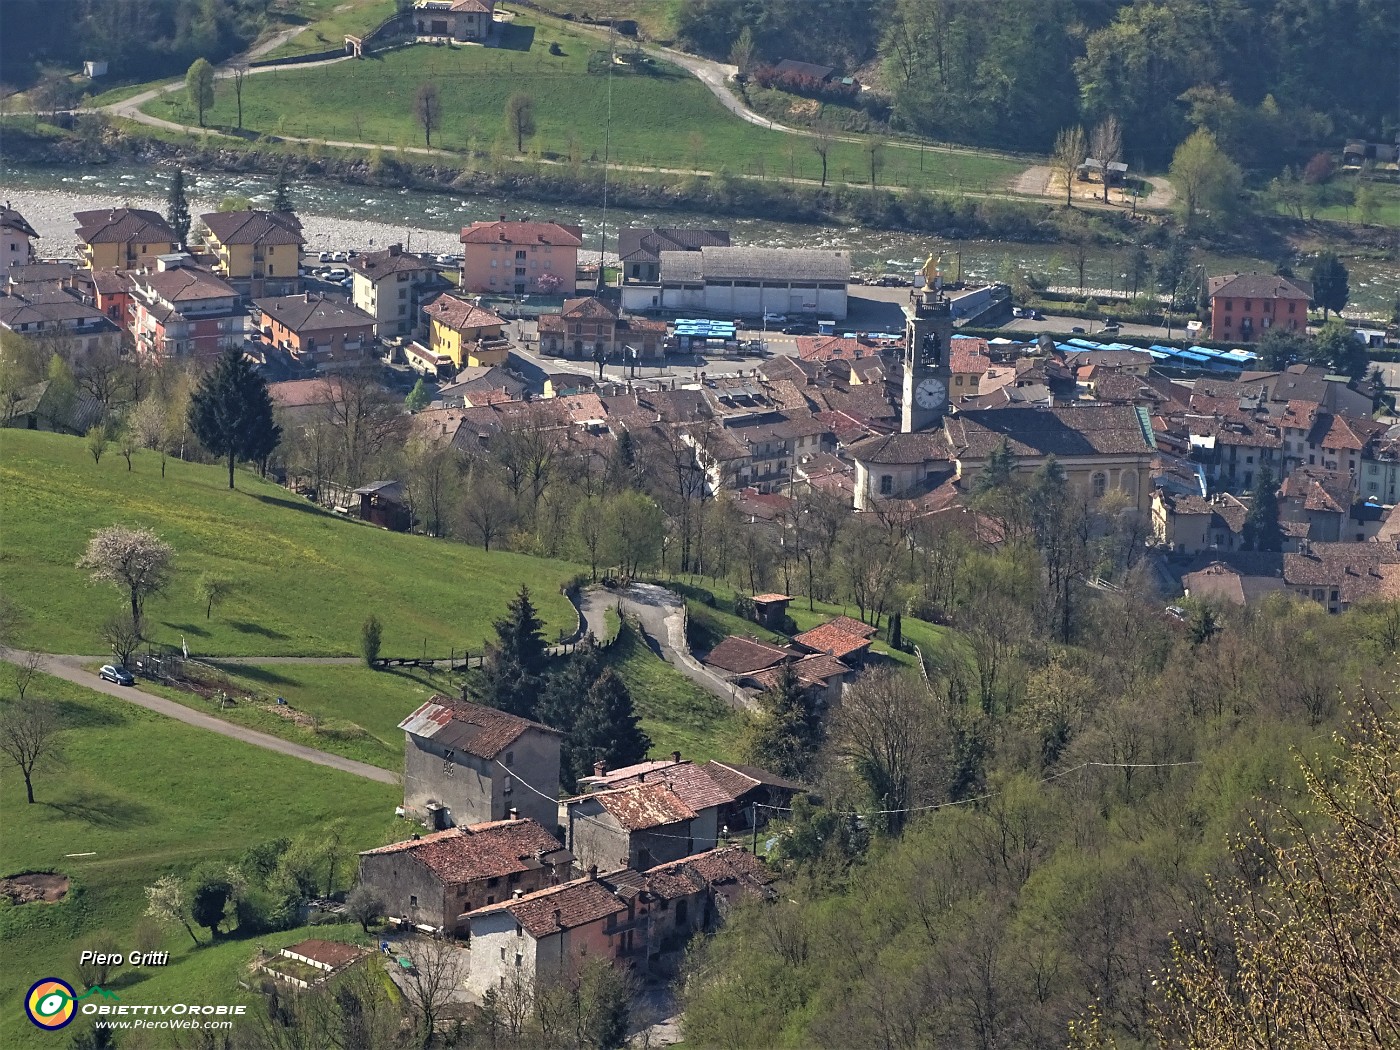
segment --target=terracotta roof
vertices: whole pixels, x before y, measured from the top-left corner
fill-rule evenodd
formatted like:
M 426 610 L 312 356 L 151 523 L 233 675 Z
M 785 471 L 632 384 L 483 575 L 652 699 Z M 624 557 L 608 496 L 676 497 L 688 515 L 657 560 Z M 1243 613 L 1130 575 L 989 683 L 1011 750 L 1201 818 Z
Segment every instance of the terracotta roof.
M 239 296 L 237 290 L 212 272 L 190 267 L 179 267 L 174 269 L 147 274 L 134 276 L 133 280 L 138 288 L 146 288 L 168 303 L 180 303 Z
M 583 878 L 472 911 L 471 916 L 475 918 L 504 911 L 512 915 L 531 937 L 538 939 L 566 929 L 582 927 L 625 911 L 627 907 L 602 880 Z
M 704 246 L 729 246 L 730 234 L 725 230 L 689 228 L 658 228 L 652 229 L 624 228 L 618 231 L 618 254 L 621 261 L 645 260 L 658 263 L 661 250 L 697 250 Z
M 564 300 L 560 317 L 575 320 L 617 320 L 619 311 L 614 304 L 596 297 L 581 297 Z
M 504 243 L 519 245 L 540 244 L 579 247 L 582 243 L 582 226 L 543 221 L 497 221 L 493 222 L 475 222 L 461 231 L 460 242 L 475 244 Z
M 1283 589 L 1284 583 L 1282 578 L 1246 575 L 1221 562 L 1214 562 L 1197 571 L 1182 576 L 1183 586 L 1191 597 L 1227 601 L 1233 604 L 1242 605 L 1267 593 Z
M 689 760 L 677 763 L 673 762 L 652 772 L 639 774 L 637 778 L 613 782 L 609 787 L 628 787 L 638 784 L 664 786 L 670 788 L 683 804 L 697 813 L 701 810 L 735 801 L 736 797 L 711 777 L 704 766 L 698 766 Z
M 332 403 L 340 397 L 342 388 L 339 380 L 333 377 L 317 378 L 268 383 L 268 392 L 275 406 L 282 408 L 299 408 Z
M 791 654 L 786 650 L 754 639 L 737 636 L 729 636 L 716 645 L 706 657 L 704 663 L 734 674 L 748 674 L 774 666 L 787 660 Z
M 865 638 L 872 638 L 877 632 L 877 628 L 849 616 L 841 615 L 829 620 L 827 626 L 832 626 L 846 633 Z
M 216 240 L 223 245 L 301 245 L 305 242 L 300 221 L 293 213 L 256 210 L 204 213 L 199 217 Z
M 808 685 L 826 686 L 831 678 L 851 673 L 851 668 L 837 659 L 822 653 L 814 653 L 791 665 L 799 682 Z M 747 676 L 758 688 L 766 690 L 775 688 L 779 681 L 783 668 L 775 667 Z
M 1299 466 L 1286 478 L 1281 488 L 1280 495 L 1286 498 L 1301 500 L 1304 509 L 1308 511 L 1336 513 L 1345 513 L 1352 503 L 1352 478 L 1348 472 L 1324 469 L 1314 466 Z
M 1319 415 L 1313 432 L 1309 436 L 1309 440 L 1324 449 L 1333 449 L 1359 451 L 1363 449 L 1371 436 L 1385 429 L 1385 425 L 1351 418 L 1339 415 Z
M 763 594 L 755 595 L 750 599 L 756 603 L 769 603 L 783 601 L 792 601 L 792 596 L 776 593 L 765 593 Z
M 696 818 L 696 812 L 684 802 L 676 790 L 664 783 L 647 781 L 632 784 L 622 788 L 603 790 L 569 800 L 566 804 L 593 799 L 627 831 L 641 831 Z
M 386 276 L 402 272 L 433 271 L 432 267 L 415 254 L 404 252 L 401 245 L 393 245 L 383 250 L 363 253 L 349 260 L 347 266 L 373 280 L 378 280 Z
M 722 846 L 705 852 L 656 866 L 643 872 L 646 888 L 663 898 L 672 899 L 724 886 L 738 886 L 756 892 L 776 880 L 760 860 L 738 846 Z
M 253 300 L 253 305 L 261 311 L 265 318 L 270 317 L 291 331 L 298 333 L 306 332 L 335 331 L 374 326 L 375 318 L 345 301 L 304 293 L 303 294 Z
M 854 360 L 859 358 L 878 357 L 879 351 L 855 338 L 848 337 L 832 336 L 796 336 L 796 342 L 799 358 L 804 361 Z
M 406 854 L 421 862 L 444 883 L 452 884 L 502 876 L 539 868 L 543 856 L 560 852 L 562 848 L 557 840 L 533 819 L 516 819 L 483 823 L 448 830 L 362 852 L 360 855 Z
M 973 374 L 983 374 L 992 364 L 987 340 L 982 338 L 955 338 L 950 341 L 949 352 L 949 365 L 952 373 Z
M 335 969 L 345 966 L 368 954 L 368 949 L 349 944 L 318 939 L 308 939 L 286 947 L 282 950 L 309 958 Z
M 118 208 L 75 212 L 75 218 L 78 223 L 77 237 L 85 244 L 111 243 L 177 243 L 176 235 L 162 215 L 156 212 L 143 209 Z
M 1216 276 L 1208 279 L 1208 295 L 1212 298 L 1218 297 L 1310 300 L 1312 293 L 1310 282 L 1280 276 L 1253 273 Z
M 483 328 L 504 325 L 504 320 L 491 311 L 481 307 L 476 303 L 458 298 L 452 295 L 445 294 L 440 296 L 423 308 L 423 313 L 431 320 L 435 320 L 454 330 L 461 332 L 473 328 Z
M 494 759 L 525 732 L 531 729 L 559 736 L 559 732 L 553 728 L 496 709 L 436 695 L 413 712 L 398 727 L 413 735 L 429 739 L 448 748 L 459 748 L 477 757 L 489 760 Z
M 833 623 L 828 623 L 794 636 L 793 642 L 815 651 L 835 658 L 839 660 L 868 648 L 871 642 L 865 636 L 849 633 Z
M 91 274 L 91 280 L 95 291 L 101 295 L 114 295 L 128 292 L 132 289 L 133 272 L 117 268 L 103 268 L 94 270 Z M 12 268 L 11 275 L 13 280 L 15 268 Z
M 1077 406 L 1045 409 L 1022 407 L 962 412 L 948 420 L 948 429 L 959 457 L 986 458 L 1005 437 L 1014 456 L 1036 457 L 1054 455 L 1060 458 L 1099 455 L 1151 453 L 1155 450 L 1147 420 L 1136 408 L 1120 406 Z

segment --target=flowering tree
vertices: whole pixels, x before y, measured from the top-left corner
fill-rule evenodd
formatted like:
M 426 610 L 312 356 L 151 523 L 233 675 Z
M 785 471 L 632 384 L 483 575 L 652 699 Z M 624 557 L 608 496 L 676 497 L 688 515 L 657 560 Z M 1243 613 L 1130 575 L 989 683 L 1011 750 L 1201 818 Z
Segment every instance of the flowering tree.
M 551 273 L 543 273 L 536 280 L 536 284 L 542 294 L 549 295 L 553 295 L 560 289 L 563 283 L 562 278 L 555 274 Z
M 132 622 L 140 631 L 145 600 L 164 590 L 170 583 L 174 550 L 149 529 L 135 529 L 114 525 L 94 532 L 85 554 L 77 563 L 77 567 L 90 570 L 92 581 L 109 583 L 125 593 L 129 601 Z

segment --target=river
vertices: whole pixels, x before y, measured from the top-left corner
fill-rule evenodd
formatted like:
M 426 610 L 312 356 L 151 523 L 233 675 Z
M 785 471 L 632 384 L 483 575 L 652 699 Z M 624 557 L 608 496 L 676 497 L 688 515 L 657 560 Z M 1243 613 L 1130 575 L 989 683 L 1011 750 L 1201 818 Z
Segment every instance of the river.
M 815 247 L 849 250 L 856 272 L 908 272 L 931 252 L 945 252 L 945 273 L 974 280 L 998 278 L 1009 259 L 1013 267 L 1047 275 L 1052 286 L 1077 286 L 1078 275 L 1069 250 L 1061 245 L 969 240 L 953 242 L 930 235 L 860 228 L 781 223 L 749 218 L 723 218 L 682 210 L 654 211 L 612 208 L 606 214 L 599 208 L 514 201 L 494 196 L 461 197 L 403 189 L 355 186 L 329 180 L 299 179 L 290 191 L 306 230 L 309 250 L 366 249 L 402 241 L 412 249 L 455 254 L 460 248 L 457 236 L 463 224 L 499 216 L 546 218 L 583 225 L 586 249 L 596 253 L 607 229 L 607 246 L 613 246 L 618 226 L 699 226 L 728 228 L 735 244 L 780 247 Z M 40 252 L 47 256 L 73 256 L 73 211 L 127 204 L 163 210 L 170 169 L 131 164 L 76 168 L 39 168 L 8 165 L 0 157 L 0 197 L 10 201 L 41 234 Z M 263 174 L 192 173 L 188 190 L 193 214 L 213 210 L 224 197 L 237 194 L 265 207 L 272 198 L 274 179 Z M 1351 311 L 1386 315 L 1400 296 L 1400 267 L 1355 259 L 1350 265 Z M 1085 268 L 1085 287 L 1123 291 L 1128 249 L 1092 250 Z M 1197 253 L 1192 261 L 1212 273 L 1272 269 L 1271 264 L 1257 259 Z

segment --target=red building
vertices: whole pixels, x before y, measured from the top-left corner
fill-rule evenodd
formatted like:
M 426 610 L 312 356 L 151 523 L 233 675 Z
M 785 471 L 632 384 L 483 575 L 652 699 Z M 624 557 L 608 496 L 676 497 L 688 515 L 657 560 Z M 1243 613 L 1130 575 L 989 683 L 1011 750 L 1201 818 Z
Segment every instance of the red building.
M 1211 314 L 1211 339 L 1222 342 L 1253 342 L 1262 337 L 1264 330 L 1273 327 L 1280 327 L 1288 331 L 1305 332 L 1312 290 L 1309 282 L 1283 276 L 1258 274 L 1235 274 L 1209 278 L 1208 285 Z
M 307 293 L 255 300 L 254 305 L 260 316 L 259 324 L 263 343 L 286 351 L 300 363 L 313 365 L 366 359 L 375 346 L 375 318 L 345 301 Z
M 212 358 L 229 345 L 241 343 L 245 337 L 247 318 L 236 289 L 213 273 L 186 263 L 148 273 L 130 273 L 130 328 L 138 354 L 158 361 L 170 357 Z

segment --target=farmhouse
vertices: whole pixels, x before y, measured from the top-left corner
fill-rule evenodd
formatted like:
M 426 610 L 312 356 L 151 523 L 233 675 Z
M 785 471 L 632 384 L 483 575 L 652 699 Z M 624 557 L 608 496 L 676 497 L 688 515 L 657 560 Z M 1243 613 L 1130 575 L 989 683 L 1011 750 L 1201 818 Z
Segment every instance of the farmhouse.
M 777 314 L 819 315 L 824 318 L 843 319 L 847 316 L 847 285 L 850 275 L 849 255 L 841 250 L 705 246 L 696 251 L 660 251 L 660 285 L 624 287 L 623 305 L 632 310 L 659 309 L 684 313 L 698 312 L 726 317 Z
M 491 708 L 436 695 L 399 724 L 405 732 L 404 807 L 408 814 L 429 824 L 434 830 L 507 818 L 513 809 L 549 829 L 557 824 L 561 733 L 547 726 Z
M 446 830 L 362 852 L 359 862 L 360 881 L 378 890 L 389 914 L 414 925 L 464 934 L 469 930 L 467 913 L 519 893 L 530 893 L 569 878 L 573 858 L 544 827 L 532 819 L 508 819 Z
M 494 0 L 418 0 L 413 6 L 414 29 L 419 38 L 445 38 L 459 42 L 482 42 L 489 37 L 493 24 Z
M 567 846 L 583 865 L 611 869 L 622 867 L 644 868 L 659 862 L 678 859 L 715 846 L 719 827 L 717 808 L 726 798 L 712 783 L 698 785 L 698 791 L 681 794 L 673 782 L 641 775 L 634 783 L 624 787 L 594 792 L 564 800 L 559 805 L 559 819 Z

